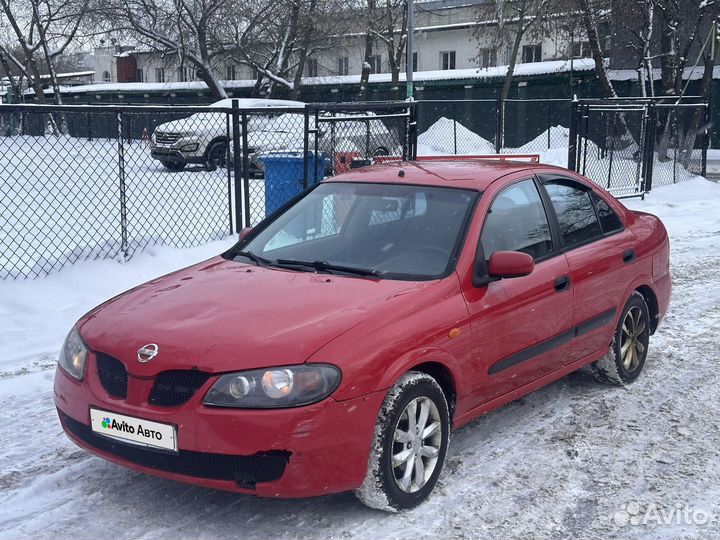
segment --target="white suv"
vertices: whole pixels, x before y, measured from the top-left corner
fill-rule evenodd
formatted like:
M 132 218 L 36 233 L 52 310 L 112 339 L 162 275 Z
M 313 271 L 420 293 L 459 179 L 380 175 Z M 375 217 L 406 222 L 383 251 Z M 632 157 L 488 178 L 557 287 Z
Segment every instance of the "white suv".
M 170 121 L 156 127 L 151 138 L 151 156 L 160 161 L 165 168 L 174 171 L 182 170 L 187 164 L 201 164 L 210 169 L 225 165 L 228 145 L 231 141 L 232 130 L 228 122 L 227 113 L 209 111 L 194 114 L 187 118 Z M 212 104 L 207 108 L 232 108 L 232 101 L 238 101 L 240 109 L 297 108 L 305 108 L 305 103 L 299 101 L 243 98 L 241 99 L 224 99 Z M 251 115 L 248 120 L 248 135 L 253 131 L 263 129 L 272 118 L 272 114 L 266 115 Z

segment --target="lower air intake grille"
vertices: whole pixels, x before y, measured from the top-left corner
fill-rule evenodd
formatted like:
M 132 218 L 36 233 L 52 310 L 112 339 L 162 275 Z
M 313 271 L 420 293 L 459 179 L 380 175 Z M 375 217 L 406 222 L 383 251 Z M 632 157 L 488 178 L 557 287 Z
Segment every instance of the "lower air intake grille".
M 204 453 L 184 450 L 180 450 L 177 454 L 158 451 L 115 441 L 92 432 L 90 427 L 75 420 L 58 410 L 61 421 L 66 430 L 95 449 L 147 468 L 201 478 L 234 481 L 242 487 L 251 488 L 257 483 L 278 480 L 283 474 L 291 453 L 284 451 L 270 451 L 247 456 Z
M 119 398 L 127 398 L 127 393 L 128 376 L 125 366 L 118 360 L 102 353 L 96 353 L 96 361 L 98 376 L 103 387 L 109 395 Z
M 150 394 L 149 401 L 152 405 L 168 407 L 173 407 L 181 405 L 187 402 L 208 379 L 211 374 L 196 370 L 173 370 L 159 373 L 156 378 Z

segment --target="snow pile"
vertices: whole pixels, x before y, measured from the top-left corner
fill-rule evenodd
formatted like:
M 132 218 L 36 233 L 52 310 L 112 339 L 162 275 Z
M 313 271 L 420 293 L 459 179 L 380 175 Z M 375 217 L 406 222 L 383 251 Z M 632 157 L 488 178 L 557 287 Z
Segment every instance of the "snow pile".
M 467 128 L 459 122 L 442 116 L 424 132 L 418 136 L 418 155 L 445 154 L 491 154 L 496 151 L 493 144 Z M 457 152 L 455 146 L 455 137 L 457 141 Z

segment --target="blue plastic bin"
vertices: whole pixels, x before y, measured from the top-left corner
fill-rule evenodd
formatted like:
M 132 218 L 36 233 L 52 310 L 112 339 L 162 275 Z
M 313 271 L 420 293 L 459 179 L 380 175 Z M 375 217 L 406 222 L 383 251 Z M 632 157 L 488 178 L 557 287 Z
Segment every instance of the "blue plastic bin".
M 265 215 L 269 215 L 303 190 L 304 166 L 303 152 L 278 152 L 265 155 L 257 159 L 263 163 L 265 180 Z M 328 157 L 317 156 L 313 153 L 308 153 L 308 185 L 311 185 L 323 179 L 325 169 L 329 163 Z

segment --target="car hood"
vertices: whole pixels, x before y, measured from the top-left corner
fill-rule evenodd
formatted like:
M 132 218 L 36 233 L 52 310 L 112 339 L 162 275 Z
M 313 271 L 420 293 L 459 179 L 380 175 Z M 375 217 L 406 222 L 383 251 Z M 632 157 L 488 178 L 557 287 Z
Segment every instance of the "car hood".
M 178 272 L 156 279 L 111 299 L 87 314 L 78 324 L 80 334 L 90 349 L 121 359 L 134 376 L 152 376 L 163 370 L 196 368 L 207 372 L 222 372 L 304 362 L 328 342 L 369 318 L 375 309 L 388 302 L 396 301 L 418 292 L 430 283 L 371 279 L 265 268 L 229 261 L 218 257 Z M 151 343 L 158 344 L 159 354 L 146 364 L 137 360 L 137 349 Z

